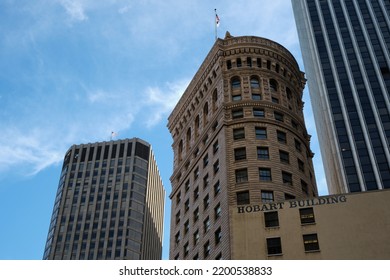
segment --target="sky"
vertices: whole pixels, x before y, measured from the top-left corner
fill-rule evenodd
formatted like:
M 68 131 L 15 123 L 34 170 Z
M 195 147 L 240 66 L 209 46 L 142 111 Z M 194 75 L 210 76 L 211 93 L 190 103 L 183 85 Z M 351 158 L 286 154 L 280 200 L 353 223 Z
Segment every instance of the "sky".
M 168 259 L 169 252 L 170 178 L 173 168 L 172 139 L 167 128 L 167 118 L 214 43 L 215 39 L 214 25 L 216 8 L 219 18 L 218 37 L 223 38 L 227 30 L 234 36 L 250 35 L 268 38 L 285 46 L 296 58 L 303 72 L 304 69 L 291 4 L 289 0 L 215 0 L 211 1 L 193 0 L 34 0 L 1 0 L 0 5 L 0 225 L 0 259 L 27 260 L 42 258 L 63 158 L 70 145 L 110 140 L 111 132 L 116 131 L 117 139 L 138 137 L 149 142 L 152 146 L 167 194 L 164 227 L 163 259 Z M 311 148 L 315 154 L 314 161 L 318 189 L 321 195 L 328 194 L 309 96 L 307 87 L 304 92 L 304 112 L 307 129 L 311 136 Z

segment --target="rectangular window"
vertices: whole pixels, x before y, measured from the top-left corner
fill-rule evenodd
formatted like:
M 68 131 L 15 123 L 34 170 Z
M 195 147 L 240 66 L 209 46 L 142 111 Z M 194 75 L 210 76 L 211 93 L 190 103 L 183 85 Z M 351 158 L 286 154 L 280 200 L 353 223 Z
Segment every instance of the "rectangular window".
M 179 210 L 176 214 L 176 223 L 177 225 L 180 221 L 180 212 Z
M 213 152 L 214 154 L 218 152 L 219 148 L 219 146 L 218 139 L 213 145 Z
M 261 100 L 261 94 L 257 93 L 252 93 L 252 100 L 258 100 L 256 101 Z
M 274 97 L 272 97 L 272 102 L 278 104 L 279 104 L 279 99 Z
M 283 114 L 278 112 L 274 112 L 274 114 L 275 120 L 283 122 L 284 120 L 284 116 Z
M 275 227 L 279 226 L 278 213 L 277 211 L 274 211 L 270 212 L 264 212 L 264 217 L 265 227 Z
M 221 215 L 221 207 L 219 202 L 218 204 L 214 209 L 214 219 L 217 220 Z
M 184 205 L 184 209 L 186 213 L 189 209 L 190 202 L 189 199 L 187 199 Z
M 274 196 L 273 191 L 261 191 L 261 200 L 263 203 L 267 203 L 275 201 L 274 200 Z
M 235 119 L 239 118 L 243 118 L 244 114 L 243 113 L 243 109 L 235 109 L 237 110 L 232 110 L 232 118 Z
M 184 225 L 184 234 L 187 234 L 189 231 L 189 220 L 187 220 Z
M 291 186 L 293 185 L 292 174 L 284 171 L 282 171 L 282 179 L 284 184 Z
M 235 171 L 236 183 L 247 182 L 248 180 L 248 175 L 246 167 L 245 169 L 239 169 Z
M 257 147 L 257 158 L 260 159 L 269 159 L 269 151 L 268 147 Z
M 303 208 L 299 209 L 300 215 L 301 224 L 311 224 L 315 223 L 315 220 L 314 211 L 312 207 L 308 207 L 310 208 Z
M 208 240 L 204 245 L 204 258 L 206 258 L 210 255 L 211 249 L 210 243 Z
M 213 166 L 214 174 L 218 173 L 219 169 L 219 160 L 217 160 L 214 164 Z
M 318 251 L 320 250 L 319 245 L 318 238 L 317 234 L 306 234 L 304 235 L 303 236 L 303 240 L 304 244 L 305 252 L 309 252 Z
M 303 192 L 308 195 L 308 186 L 306 182 L 302 180 L 301 181 L 301 186 L 302 192 Z
M 238 129 L 234 129 L 233 132 L 233 138 L 234 140 L 245 139 L 245 132 L 244 128 L 236 128 Z
M 298 165 L 299 170 L 303 172 L 305 171 L 305 167 L 304 162 L 299 159 L 297 159 Z
M 206 167 L 208 165 L 209 159 L 208 154 L 206 154 L 203 159 L 203 167 Z
M 271 170 L 272 169 L 266 168 L 259 168 L 259 177 L 260 181 L 272 181 Z
M 301 147 L 301 142 L 296 139 L 295 140 L 295 147 L 297 151 L 301 152 L 302 148 Z
M 220 243 L 222 238 L 222 234 L 221 227 L 219 227 L 215 232 L 215 243 L 216 245 Z
M 198 207 L 194 210 L 193 215 L 193 219 L 194 223 L 198 221 L 199 217 L 199 207 Z
M 267 132 L 266 128 L 264 128 L 256 127 L 255 130 L 256 139 L 262 140 L 267 139 Z
M 184 245 L 183 250 L 184 257 L 187 257 L 189 253 L 189 243 L 188 242 Z
M 238 192 L 236 193 L 237 201 L 237 205 L 242 205 L 251 203 L 250 202 L 249 191 L 244 191 L 242 192 Z
M 219 179 L 214 185 L 214 196 L 217 196 L 220 192 L 221 191 Z
M 193 242 L 194 246 L 198 244 L 200 236 L 199 234 L 199 230 L 196 230 L 194 234 L 193 235 Z
M 278 255 L 282 254 L 281 239 L 280 237 L 277 237 L 273 238 L 268 238 L 266 239 L 267 247 L 267 251 L 268 255 Z
M 194 201 L 196 201 L 198 199 L 199 195 L 199 187 L 196 187 L 193 194 L 194 194 L 193 198 L 194 196 Z
M 244 147 L 240 147 L 242 148 L 238 148 L 234 149 L 234 152 L 235 160 L 245 160 L 246 158 L 246 148 Z
M 287 138 L 286 133 L 281 131 L 277 131 L 277 139 L 279 143 L 287 144 Z
M 280 160 L 280 162 L 289 164 L 289 153 L 285 151 L 279 150 Z
M 203 200 L 204 208 L 205 209 L 207 209 L 210 203 L 209 195 L 207 194 L 204 198 Z
M 206 189 L 208 187 L 209 183 L 209 176 L 210 175 L 206 174 L 203 179 L 203 188 Z
M 209 231 L 210 227 L 210 220 L 208 216 L 204 221 L 203 223 L 204 227 L 204 231 L 205 233 Z
M 264 109 L 257 108 L 253 108 L 253 115 L 254 117 L 263 118 L 265 117 L 265 114 Z

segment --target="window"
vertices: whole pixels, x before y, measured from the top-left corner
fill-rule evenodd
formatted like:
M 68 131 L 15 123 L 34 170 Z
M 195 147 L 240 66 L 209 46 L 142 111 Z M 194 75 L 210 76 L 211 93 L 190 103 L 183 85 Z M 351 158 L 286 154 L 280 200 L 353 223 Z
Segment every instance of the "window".
M 235 128 L 237 129 L 233 129 L 233 139 L 235 140 L 244 139 L 245 137 L 245 132 L 244 128 Z
M 194 191 L 193 193 L 194 201 L 196 201 L 198 199 L 199 195 L 199 187 L 197 186 Z
M 242 148 L 238 148 L 234 149 L 234 152 L 235 160 L 242 160 L 246 159 L 246 148 L 244 147 L 240 147 Z
M 301 181 L 301 187 L 302 191 L 308 195 L 308 186 L 306 182 L 302 180 Z
M 193 215 L 193 219 L 194 223 L 198 221 L 199 217 L 199 207 L 198 207 L 194 210 Z
M 271 173 L 271 169 L 267 168 L 259 168 L 259 177 L 260 181 L 272 181 Z
M 183 251 L 184 257 L 187 257 L 189 253 L 189 243 L 187 242 L 183 247 Z
M 211 249 L 210 243 L 208 240 L 204 245 L 204 258 L 206 258 L 210 255 Z
M 207 209 L 209 207 L 210 203 L 209 195 L 208 194 L 204 197 L 203 201 L 204 209 Z
M 266 128 L 264 128 L 256 127 L 255 130 L 256 139 L 258 139 L 262 140 L 267 139 L 267 132 Z
M 236 94 L 232 95 L 232 101 L 238 101 L 242 100 L 241 94 Z
M 315 223 L 315 220 L 314 211 L 312 207 L 308 207 L 310 208 L 303 208 L 299 209 L 301 224 L 311 224 Z
M 242 118 L 244 117 L 243 111 L 242 107 L 241 109 L 238 109 L 232 110 L 232 117 L 233 119 Z
M 214 185 L 214 196 L 217 196 L 220 192 L 221 191 L 219 179 Z
M 210 175 L 206 174 L 203 179 L 203 189 L 206 189 L 208 187 L 209 183 L 209 176 Z
M 298 165 L 299 170 L 303 172 L 305 171 L 305 166 L 303 161 L 299 159 L 297 159 Z
M 241 58 L 237 58 L 237 59 L 236 63 L 237 67 L 242 67 L 242 63 Z
M 257 108 L 253 108 L 253 116 L 259 118 L 264 118 L 265 116 L 265 114 L 264 109 Z
M 247 57 L 247 65 L 248 67 L 252 67 L 252 61 L 251 57 Z
M 246 167 L 245 169 L 239 169 L 235 171 L 236 183 L 238 183 L 247 182 L 248 180 L 248 175 Z
M 305 252 L 319 251 L 319 245 L 318 238 L 317 234 L 306 234 L 304 235 L 303 236 L 303 240 L 304 244 Z
M 291 186 L 293 185 L 292 174 L 284 171 L 282 171 L 282 177 L 283 183 L 288 185 Z
M 260 159 L 269 159 L 269 151 L 268 147 L 257 147 L 257 158 Z
M 190 186 L 190 180 L 187 180 L 185 184 L 185 192 L 187 192 L 189 190 Z
M 278 83 L 275 81 L 277 80 L 271 79 L 269 83 L 270 83 L 270 87 L 271 91 L 277 91 L 278 89 Z
M 284 194 L 285 200 L 292 200 L 296 198 L 295 196 L 287 193 Z
M 198 179 L 199 175 L 199 167 L 196 167 L 194 171 L 194 181 Z
M 231 84 L 232 90 L 235 90 L 240 89 L 241 85 L 240 78 L 238 77 L 234 77 L 233 79 L 232 77 Z
M 180 221 L 180 212 L 179 210 L 176 214 L 176 223 L 177 225 Z
M 284 120 L 284 116 L 283 114 L 278 112 L 274 112 L 274 114 L 275 120 L 283 122 Z
M 278 255 L 282 254 L 281 239 L 280 237 L 277 237 L 273 238 L 268 238 L 266 239 L 267 247 L 267 251 L 268 255 Z
M 265 227 L 275 227 L 279 226 L 278 213 L 277 211 L 274 211 L 270 212 L 264 212 L 264 217 Z
M 187 220 L 184 225 L 184 234 L 187 234 L 189 231 L 189 220 Z
M 204 231 L 205 233 L 209 231 L 210 227 L 210 220 L 208 216 L 204 221 L 203 223 L 204 229 Z
M 242 205 L 251 203 L 250 202 L 249 191 L 241 191 L 243 192 L 238 192 L 236 193 L 237 201 L 237 205 Z
M 231 69 L 232 67 L 231 60 L 228 60 L 226 63 L 227 69 Z
M 218 204 L 214 209 L 214 219 L 217 220 L 221 215 L 221 207 L 219 202 Z
M 218 152 L 219 148 L 219 146 L 218 139 L 213 145 L 213 152 L 214 154 Z
M 272 103 L 279 104 L 279 99 L 275 97 L 273 97 L 271 98 L 272 102 Z
M 176 196 L 176 205 L 178 205 L 180 203 L 181 199 L 181 192 L 179 192 Z
M 285 151 L 279 150 L 280 160 L 283 163 L 287 163 L 288 165 L 289 161 L 289 153 Z
M 261 191 L 261 200 L 263 203 L 267 203 L 275 201 L 274 200 L 274 196 L 273 191 Z
M 190 205 L 189 201 L 190 203 L 189 199 L 187 199 L 184 205 L 185 212 L 187 212 L 189 209 L 189 203 Z
M 259 89 L 260 87 L 259 79 L 255 77 L 252 77 L 250 81 L 251 88 L 254 89 Z
M 291 100 L 292 98 L 292 93 L 290 88 L 286 87 L 286 92 L 288 100 Z
M 196 230 L 193 235 L 193 242 L 194 246 L 198 244 L 200 236 L 199 231 L 200 230 Z
M 218 160 L 214 163 L 213 167 L 214 173 L 215 175 L 219 170 L 219 160 Z
M 295 141 L 295 147 L 297 151 L 301 152 L 301 142 L 296 139 L 294 139 Z
M 180 241 L 181 237 L 180 236 L 180 232 L 178 232 L 175 236 L 175 242 L 177 246 Z
M 291 120 L 291 124 L 294 129 L 298 130 L 298 123 L 297 123 L 293 120 Z
M 277 139 L 279 143 L 287 144 L 287 138 L 286 133 L 281 131 L 277 131 Z
M 262 67 L 262 63 L 261 58 L 257 58 L 256 62 L 257 66 L 257 67 L 261 68 Z
M 215 245 L 219 244 L 220 243 L 222 238 L 222 234 L 221 227 L 219 227 L 215 232 Z
M 208 165 L 209 159 L 208 154 L 206 154 L 203 159 L 203 167 L 206 167 Z

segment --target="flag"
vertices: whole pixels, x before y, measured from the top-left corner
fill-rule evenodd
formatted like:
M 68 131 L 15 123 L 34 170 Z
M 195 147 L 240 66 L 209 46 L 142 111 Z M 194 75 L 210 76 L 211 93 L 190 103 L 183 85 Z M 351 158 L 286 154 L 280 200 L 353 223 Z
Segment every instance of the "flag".
M 220 20 L 217 14 L 215 14 L 215 18 L 216 26 L 219 27 Z

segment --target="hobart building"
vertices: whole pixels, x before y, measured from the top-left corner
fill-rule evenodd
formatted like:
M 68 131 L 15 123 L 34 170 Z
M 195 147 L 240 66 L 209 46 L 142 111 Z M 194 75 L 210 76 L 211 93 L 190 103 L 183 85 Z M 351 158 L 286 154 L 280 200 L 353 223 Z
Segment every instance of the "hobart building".
M 172 190 L 170 197 L 172 201 L 171 210 L 170 259 L 223 259 L 262 258 L 257 254 L 244 255 L 243 250 L 250 251 L 251 240 L 247 238 L 246 226 L 259 222 L 255 215 L 245 212 L 246 206 L 264 204 L 288 200 L 299 200 L 318 196 L 312 161 L 313 154 L 310 148 L 310 136 L 307 132 L 304 121 L 302 96 L 305 83 L 304 74 L 300 70 L 296 61 L 288 50 L 276 42 L 263 38 L 251 36 L 234 37 L 227 33 L 225 39 L 218 39 L 195 75 L 168 119 L 168 127 L 173 139 L 174 169 L 171 178 Z M 258 231 L 256 238 L 266 242 Z
M 134 260 L 161 259 L 162 251 L 163 217 L 165 192 L 150 144 L 138 138 L 77 145 L 73 145 L 65 155 L 51 220 L 43 259 L 65 260 L 130 259 Z

